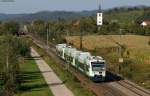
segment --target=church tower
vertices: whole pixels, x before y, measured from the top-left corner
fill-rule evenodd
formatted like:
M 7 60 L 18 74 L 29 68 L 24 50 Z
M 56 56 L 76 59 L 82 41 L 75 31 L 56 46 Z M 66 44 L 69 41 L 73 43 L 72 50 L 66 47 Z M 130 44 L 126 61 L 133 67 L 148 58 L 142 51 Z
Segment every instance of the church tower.
M 97 13 L 97 26 L 99 27 L 103 25 L 103 15 L 101 7 L 101 1 L 99 0 L 99 9 Z

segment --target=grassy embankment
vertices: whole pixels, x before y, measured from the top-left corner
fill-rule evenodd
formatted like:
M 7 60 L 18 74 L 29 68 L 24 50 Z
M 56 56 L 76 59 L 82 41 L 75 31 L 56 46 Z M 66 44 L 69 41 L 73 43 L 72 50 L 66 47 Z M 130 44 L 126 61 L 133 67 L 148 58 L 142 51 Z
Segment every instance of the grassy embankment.
M 133 24 L 134 20 L 135 20 L 139 17 L 143 15 L 144 11 L 145 10 L 131 10 L 129 11 L 112 12 L 106 13 L 104 14 L 104 18 L 105 18 L 109 21 L 115 20 L 116 21 L 122 26 L 126 25 L 130 25 Z
M 127 47 L 127 48 L 124 54 L 125 60 L 125 61 L 122 65 L 121 63 L 121 68 L 120 73 L 125 77 L 126 77 L 131 80 L 146 88 L 150 89 L 150 47 L 148 44 L 148 37 L 144 36 L 130 35 L 125 35 L 127 36 L 122 36 L 122 41 L 121 39 L 122 44 L 126 45 Z M 118 62 L 119 54 L 117 49 L 116 51 L 115 47 L 119 46 L 114 42 L 120 42 L 120 40 L 119 36 L 115 35 L 103 35 L 99 36 L 85 36 L 83 40 L 83 47 L 88 50 L 93 51 L 96 55 L 100 55 L 104 57 L 108 63 L 107 66 L 108 69 L 115 72 L 119 73 L 118 70 Z M 79 48 L 79 37 L 75 36 L 73 37 L 68 37 L 67 40 L 69 42 L 75 46 L 75 47 Z M 128 54 L 127 56 L 127 52 L 128 50 Z M 114 49 L 111 49 L 112 48 Z
M 53 96 L 48 87 L 48 86 L 45 81 L 35 62 L 35 61 L 31 59 L 32 60 L 28 59 L 30 60 L 25 60 L 24 64 L 20 64 L 21 71 L 21 75 L 22 81 L 20 89 L 18 93 L 19 94 L 14 95 L 17 96 Z
M 93 92 L 92 92 L 86 88 L 84 88 L 74 75 L 73 75 L 64 68 L 58 64 L 56 64 L 56 62 L 49 56 L 48 55 L 45 51 L 34 44 L 33 45 L 34 49 L 36 49 L 39 53 L 40 55 L 44 55 L 43 59 L 45 60 L 54 71 L 57 75 L 58 76 L 59 76 L 62 81 L 66 81 L 65 84 L 74 94 L 76 96 L 95 96 Z

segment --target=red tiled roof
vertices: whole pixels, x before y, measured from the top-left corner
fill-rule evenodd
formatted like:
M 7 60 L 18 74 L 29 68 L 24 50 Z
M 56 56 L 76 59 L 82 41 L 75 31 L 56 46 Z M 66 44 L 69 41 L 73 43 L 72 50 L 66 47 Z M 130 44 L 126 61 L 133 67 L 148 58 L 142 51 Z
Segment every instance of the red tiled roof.
M 148 25 L 150 25 L 150 21 L 148 20 L 144 20 L 146 21 L 142 21 L 144 22 Z

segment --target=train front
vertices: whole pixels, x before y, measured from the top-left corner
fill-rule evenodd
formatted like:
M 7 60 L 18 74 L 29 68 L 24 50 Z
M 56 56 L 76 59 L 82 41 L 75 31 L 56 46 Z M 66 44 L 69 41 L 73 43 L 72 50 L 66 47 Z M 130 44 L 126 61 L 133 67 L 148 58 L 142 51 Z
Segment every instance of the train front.
M 90 73 L 92 73 L 90 75 L 92 76 L 90 76 L 93 81 L 104 81 L 106 76 L 106 65 L 105 60 L 101 57 L 97 56 L 93 56 L 90 60 L 91 66 L 90 64 L 91 69 L 90 67 L 91 71 Z

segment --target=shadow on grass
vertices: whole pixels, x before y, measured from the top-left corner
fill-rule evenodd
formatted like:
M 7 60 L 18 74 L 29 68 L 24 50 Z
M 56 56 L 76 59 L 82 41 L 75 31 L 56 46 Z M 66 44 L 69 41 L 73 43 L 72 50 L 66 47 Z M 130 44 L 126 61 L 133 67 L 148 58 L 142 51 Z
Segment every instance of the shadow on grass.
M 25 60 L 40 60 L 42 58 L 38 57 L 34 57 L 36 58 L 30 57 L 32 58 L 25 58 Z
M 41 76 L 41 72 L 39 71 L 35 71 L 31 72 L 22 72 L 20 78 L 21 86 L 20 84 L 19 90 L 20 92 L 31 91 L 31 90 L 34 91 L 38 91 L 42 89 L 42 88 L 46 88 L 48 86 L 44 81 L 43 79 L 42 81 L 43 77 Z
M 41 88 L 45 88 L 49 86 L 56 86 L 61 85 L 65 83 L 66 83 L 66 81 L 55 83 L 47 84 L 43 82 L 39 82 L 40 79 L 44 77 L 40 76 L 41 75 L 41 72 L 40 71 L 36 71 L 34 72 L 22 72 L 21 75 L 21 85 L 19 89 L 19 92 L 36 91 L 39 91 L 43 89 Z M 42 72 L 42 73 L 51 72 L 53 71 L 46 71 Z
M 44 56 L 42 55 L 40 56 L 28 57 L 24 57 L 25 60 L 39 60 Z

